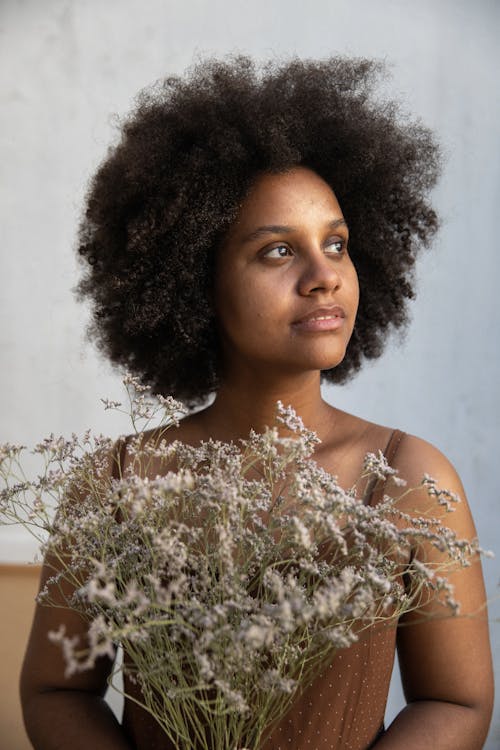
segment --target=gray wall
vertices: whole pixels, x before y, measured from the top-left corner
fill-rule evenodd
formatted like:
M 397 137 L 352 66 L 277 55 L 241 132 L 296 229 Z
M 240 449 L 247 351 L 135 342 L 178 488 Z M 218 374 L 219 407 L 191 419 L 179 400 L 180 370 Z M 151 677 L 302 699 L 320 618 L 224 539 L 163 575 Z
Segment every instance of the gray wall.
M 77 276 L 73 252 L 76 223 L 86 182 L 114 136 L 115 114 L 125 114 L 136 91 L 165 74 L 183 72 L 197 52 L 219 54 L 237 50 L 263 58 L 286 53 L 318 58 L 337 53 L 386 58 L 393 72 L 386 89 L 405 100 L 408 108 L 436 130 L 448 156 L 445 172 L 435 196 L 444 226 L 433 250 L 424 258 L 419 271 L 419 296 L 413 308 L 413 324 L 405 341 L 395 342 L 382 360 L 371 366 L 348 387 L 328 389 L 327 396 L 334 404 L 374 420 L 402 428 L 436 443 L 458 467 L 468 492 L 483 546 L 499 550 L 496 474 L 498 441 L 500 366 L 498 336 L 500 316 L 496 293 L 500 271 L 497 219 L 500 168 L 497 135 L 499 120 L 497 36 L 500 18 L 500 5 L 494 0 L 317 0 L 308 4 L 291 0 L 161 1 L 157 0 L 2 0 L 0 7 L 0 87 L 1 249 L 0 346 L 3 362 L 0 374 L 0 439 L 31 443 L 50 431 L 65 433 L 91 428 L 111 432 L 128 429 L 125 422 L 104 416 L 98 398 L 120 393 L 119 379 L 83 340 L 85 312 L 76 305 L 70 290 Z M 491 603 L 492 633 L 497 666 L 500 660 L 498 589 L 498 561 L 485 561 L 485 571 Z M 11 530 L 0 535 L 0 555 L 3 560 L 30 559 L 33 550 L 19 533 Z M 497 711 L 487 748 L 499 747 L 500 715 Z M 388 714 L 393 716 L 401 700 L 396 679 Z

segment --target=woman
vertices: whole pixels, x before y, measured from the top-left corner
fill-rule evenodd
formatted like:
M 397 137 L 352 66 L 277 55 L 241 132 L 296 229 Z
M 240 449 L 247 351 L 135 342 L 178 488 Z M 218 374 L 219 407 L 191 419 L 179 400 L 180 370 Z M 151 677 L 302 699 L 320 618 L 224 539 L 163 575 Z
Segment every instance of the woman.
M 429 244 L 438 224 L 426 196 L 438 176 L 438 151 L 429 132 L 417 125 L 400 122 L 395 104 L 377 103 L 371 96 L 378 65 L 364 60 L 293 61 L 266 66 L 260 76 L 250 58 L 239 56 L 223 61 L 204 61 L 184 79 L 169 78 L 156 90 L 142 95 L 134 114 L 124 125 L 122 139 L 102 165 L 91 185 L 79 248 L 86 267 L 78 292 L 94 302 L 93 336 L 114 363 L 125 366 L 157 391 L 199 406 L 215 391 L 215 401 L 183 420 L 173 436 L 192 445 L 210 437 L 231 442 L 273 423 L 276 400 L 290 404 L 321 440 L 314 459 L 348 488 L 359 475 L 365 453 L 381 449 L 411 486 L 418 484 L 425 471 L 464 498 L 459 478 L 447 459 L 429 443 L 342 412 L 321 399 L 320 382 L 344 382 L 369 358 L 379 357 L 390 331 L 406 323 L 406 301 L 413 296 L 412 269 L 419 247 Z M 429 603 L 405 618 L 397 632 L 397 645 L 407 706 L 384 732 L 382 725 L 396 638 L 395 630 L 373 631 L 335 659 L 303 694 L 263 746 L 268 750 L 312 748 L 473 750 L 483 746 L 492 706 L 492 677 L 481 567 L 477 562 L 451 576 L 464 617 L 439 619 Z M 62 658 L 45 635 L 61 623 L 60 611 L 38 606 L 24 664 L 21 687 L 26 726 L 35 748 L 172 748 L 147 718 L 126 700 L 123 726 L 118 724 L 102 699 L 111 665 L 105 658 L 93 671 L 65 679 Z M 474 525 L 465 499 L 449 521 L 460 537 L 475 537 Z M 81 633 L 84 625 L 70 613 L 64 617 L 68 632 Z

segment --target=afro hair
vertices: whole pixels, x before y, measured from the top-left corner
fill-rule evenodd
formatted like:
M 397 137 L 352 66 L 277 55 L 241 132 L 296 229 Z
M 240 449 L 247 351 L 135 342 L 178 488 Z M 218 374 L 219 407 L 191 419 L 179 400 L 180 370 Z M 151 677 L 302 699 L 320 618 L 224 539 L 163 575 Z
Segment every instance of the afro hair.
M 322 372 L 323 381 L 343 382 L 359 370 L 364 360 L 379 357 L 390 332 L 404 326 L 408 319 L 407 301 L 414 296 L 413 268 L 418 251 L 429 244 L 437 228 L 437 217 L 427 199 L 438 177 L 440 152 L 429 129 L 402 116 L 397 103 L 379 100 L 373 95 L 384 66 L 371 60 L 334 57 L 321 61 L 297 59 L 257 64 L 247 55 L 230 55 L 221 60 L 211 58 L 196 62 L 184 77 L 170 76 L 140 94 L 133 112 L 122 125 L 120 141 L 111 149 L 90 183 L 79 235 L 79 252 L 84 272 L 76 289 L 79 299 L 90 299 L 93 313 L 88 333 L 113 364 L 124 367 L 159 394 L 171 394 L 194 406 L 219 387 L 220 351 L 211 299 L 216 251 L 258 173 L 281 172 L 302 164 L 317 172 L 333 189 L 350 227 L 350 251 L 360 282 L 360 303 L 355 329 L 342 364 Z

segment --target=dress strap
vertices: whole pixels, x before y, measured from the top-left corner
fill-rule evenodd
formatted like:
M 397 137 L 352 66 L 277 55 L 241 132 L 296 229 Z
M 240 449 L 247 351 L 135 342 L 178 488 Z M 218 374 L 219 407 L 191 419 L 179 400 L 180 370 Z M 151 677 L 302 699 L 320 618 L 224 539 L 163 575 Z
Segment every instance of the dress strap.
M 386 485 L 386 481 L 382 482 L 378 481 L 376 477 L 372 477 L 367 488 L 365 495 L 365 504 L 370 505 L 375 505 L 382 500 Z M 391 466 L 396 454 L 402 439 L 406 433 L 397 429 L 393 429 L 386 447 L 383 452 L 389 466 Z
M 405 434 L 402 430 L 394 429 L 392 432 L 387 445 L 384 451 L 385 456 L 388 464 L 391 465 L 399 447 L 401 440 Z

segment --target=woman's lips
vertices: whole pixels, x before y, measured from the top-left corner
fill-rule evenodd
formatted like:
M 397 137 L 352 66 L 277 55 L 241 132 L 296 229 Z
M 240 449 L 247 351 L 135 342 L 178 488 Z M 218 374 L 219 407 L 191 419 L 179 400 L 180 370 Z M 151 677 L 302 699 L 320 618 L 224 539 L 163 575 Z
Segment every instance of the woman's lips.
M 330 308 L 319 308 L 309 313 L 293 323 L 292 327 L 296 330 L 304 332 L 313 332 L 332 331 L 337 330 L 342 327 L 345 321 L 345 312 L 342 307 L 337 305 Z

